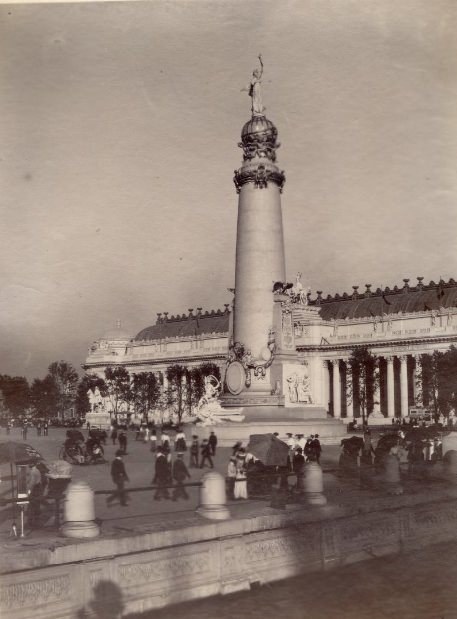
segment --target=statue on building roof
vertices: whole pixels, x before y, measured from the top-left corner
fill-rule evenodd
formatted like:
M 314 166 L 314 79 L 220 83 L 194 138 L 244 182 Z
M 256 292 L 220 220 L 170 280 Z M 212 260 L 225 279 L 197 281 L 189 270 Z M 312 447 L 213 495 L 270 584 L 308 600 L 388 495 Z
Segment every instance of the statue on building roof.
M 260 64 L 260 69 L 258 68 L 254 69 L 252 78 L 249 86 L 242 89 L 242 91 L 247 91 L 251 98 L 252 104 L 251 110 L 252 112 L 252 116 L 263 116 L 265 109 L 262 102 L 261 81 L 263 73 L 263 63 L 261 53 L 258 57 Z

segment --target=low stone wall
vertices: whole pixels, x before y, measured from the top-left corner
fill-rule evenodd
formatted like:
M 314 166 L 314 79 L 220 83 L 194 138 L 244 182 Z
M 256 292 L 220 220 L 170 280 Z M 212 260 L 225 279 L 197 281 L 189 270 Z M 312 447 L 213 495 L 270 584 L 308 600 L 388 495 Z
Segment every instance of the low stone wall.
M 93 616 L 100 607 L 127 614 L 196 598 L 247 589 L 253 584 L 283 579 L 303 572 L 315 571 L 457 538 L 457 492 L 439 501 L 436 497 L 399 503 L 392 509 L 392 499 L 377 500 L 371 509 L 357 514 L 357 506 L 345 510 L 334 506 L 319 508 L 298 508 L 282 513 L 272 512 L 257 517 L 219 522 L 208 522 L 171 531 L 159 531 L 115 538 L 65 543 L 50 548 L 32 549 L 4 559 L 1 567 L 0 602 L 2 619 L 73 619 L 77 616 Z

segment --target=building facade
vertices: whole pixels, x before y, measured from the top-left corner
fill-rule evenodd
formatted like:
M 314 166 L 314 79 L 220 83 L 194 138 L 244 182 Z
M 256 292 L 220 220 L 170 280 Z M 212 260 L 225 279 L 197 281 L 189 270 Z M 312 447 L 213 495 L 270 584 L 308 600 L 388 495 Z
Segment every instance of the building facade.
M 333 417 L 349 421 L 361 415 L 360 407 L 352 392 L 354 379 L 349 361 L 352 351 L 358 347 L 366 347 L 376 357 L 380 376 L 379 386 L 373 397 L 376 416 L 387 418 L 406 417 L 411 406 L 421 406 L 421 355 L 431 354 L 436 350 L 445 351 L 452 345 L 457 345 L 457 285 L 455 281 L 425 284 L 420 276 L 413 287 L 406 278 L 401 287 L 372 290 L 370 285 L 361 293 L 355 285 L 352 293 L 323 297 L 321 292 L 291 304 L 295 344 L 300 362 L 286 382 L 285 405 L 323 405 Z M 166 369 L 176 363 L 190 367 L 209 362 L 217 364 L 224 378 L 229 345 L 232 313 L 227 304 L 224 310 L 205 312 L 200 308 L 182 315 L 158 314 L 156 324 L 142 330 L 133 338 L 118 328 L 93 343 L 83 367 L 87 372 L 103 377 L 106 366 L 123 365 L 131 375 L 141 372 L 155 372 L 166 389 Z

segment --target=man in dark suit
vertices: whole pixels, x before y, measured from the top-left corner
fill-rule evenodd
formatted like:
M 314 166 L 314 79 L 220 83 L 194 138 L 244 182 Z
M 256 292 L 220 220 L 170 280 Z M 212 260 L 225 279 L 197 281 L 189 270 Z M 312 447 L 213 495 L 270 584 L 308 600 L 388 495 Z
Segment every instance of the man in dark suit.
M 190 499 L 183 484 L 186 479 L 191 477 L 183 460 L 183 453 L 178 453 L 177 458 L 174 462 L 172 466 L 172 475 L 173 479 L 176 483 L 176 486 L 173 490 L 172 500 L 175 501 L 181 497 L 187 500 Z
M 211 457 L 212 453 L 212 450 L 210 445 L 208 441 L 208 439 L 204 439 L 202 443 L 201 450 L 201 459 L 200 468 L 203 468 L 205 464 L 206 460 L 208 460 L 211 469 L 215 468 L 214 467 L 213 462 Z
M 216 455 L 216 448 L 218 441 L 217 437 L 214 431 L 211 431 L 210 434 L 208 441 L 209 444 L 211 449 L 211 455 L 214 456 Z
M 170 498 L 167 486 L 170 485 L 171 479 L 171 472 L 167 457 L 163 450 L 163 447 L 160 447 L 157 454 L 155 465 L 155 474 L 151 484 L 157 484 L 158 487 L 154 495 L 154 500 L 168 499 Z
M 125 489 L 125 482 L 129 480 L 122 458 L 123 453 L 121 450 L 117 450 L 115 459 L 112 463 L 111 470 L 111 477 L 117 488 L 106 500 L 107 505 L 110 505 L 117 498 L 119 499 L 121 506 L 128 506 L 127 495 Z
M 199 447 L 198 436 L 193 434 L 192 438 L 192 442 L 190 448 L 190 468 L 194 468 L 192 467 L 198 468 L 199 466 Z
M 311 442 L 311 450 L 314 456 L 314 460 L 319 464 L 320 464 L 320 458 L 322 450 L 322 448 L 319 440 L 319 436 L 320 435 L 316 434 Z

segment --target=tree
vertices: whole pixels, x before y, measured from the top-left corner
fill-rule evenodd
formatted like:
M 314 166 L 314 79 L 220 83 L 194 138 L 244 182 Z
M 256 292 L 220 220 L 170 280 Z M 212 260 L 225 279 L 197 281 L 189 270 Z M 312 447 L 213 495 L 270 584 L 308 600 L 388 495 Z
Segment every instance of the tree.
M 6 375 L 0 375 L 0 389 L 2 392 L 5 399 L 5 407 L 11 414 L 15 415 L 22 414 L 26 409 L 30 407 L 31 399 L 30 387 L 25 377 L 13 377 Z
M 75 407 L 77 415 L 85 415 L 90 409 L 90 402 L 87 394 L 89 390 L 94 391 L 97 386 L 101 394 L 106 392 L 106 385 L 104 379 L 95 375 L 87 374 L 82 377 L 78 383 L 76 391 L 75 402 Z
M 154 408 L 158 403 L 161 393 L 161 385 L 159 380 L 155 374 L 151 372 L 143 372 L 134 375 L 133 381 L 131 386 L 132 392 L 132 398 L 135 408 L 135 412 L 139 412 L 143 415 Z
M 192 398 L 191 400 L 191 382 L 189 370 L 184 366 L 176 364 L 167 368 L 166 374 L 168 382 L 167 399 L 167 405 L 172 408 L 173 408 L 178 418 L 178 423 L 180 423 L 185 412 L 191 413 Z
M 35 379 L 31 388 L 31 402 L 39 417 L 50 418 L 57 416 L 59 409 L 59 394 L 57 384 L 51 375 L 47 375 L 43 380 L 39 379 Z
M 449 350 L 444 352 L 438 351 L 434 351 L 432 355 L 421 355 L 421 361 L 422 375 L 418 386 L 422 389 L 420 396 L 424 405 L 432 410 L 436 422 L 441 413 L 446 417 L 451 410 L 456 410 L 457 406 L 457 347 L 451 346 Z
M 372 413 L 374 404 L 373 397 L 374 392 L 379 388 L 380 381 L 379 368 L 376 361 L 376 357 L 372 355 L 367 347 L 361 347 L 353 350 L 349 360 L 350 367 L 352 368 L 352 384 L 347 384 L 347 395 L 350 400 L 356 399 L 359 404 L 363 424 L 365 425 L 370 414 Z
M 114 416 L 117 418 L 118 414 L 127 410 L 132 397 L 130 376 L 127 370 L 122 366 L 112 367 L 114 366 L 107 366 L 105 370 L 105 386 L 104 390 L 101 390 L 101 395 L 109 399 Z
M 48 367 L 48 374 L 46 378 L 50 377 L 54 381 L 57 391 L 58 406 L 60 411 L 65 415 L 68 410 L 73 407 L 76 395 L 78 380 L 78 374 L 71 364 L 64 361 L 54 362 Z

